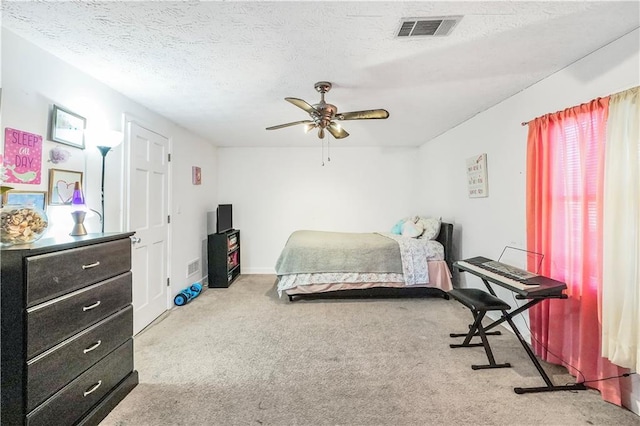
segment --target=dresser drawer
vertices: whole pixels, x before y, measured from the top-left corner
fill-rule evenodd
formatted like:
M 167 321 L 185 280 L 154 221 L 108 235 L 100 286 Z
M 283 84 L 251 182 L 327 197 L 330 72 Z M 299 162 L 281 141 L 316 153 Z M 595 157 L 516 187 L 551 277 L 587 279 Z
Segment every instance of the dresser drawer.
M 123 273 L 131 269 L 131 244 L 129 238 L 73 249 L 63 250 L 58 252 L 29 257 L 26 260 L 27 293 L 26 297 L 27 307 L 31 306 L 83 287 Z
M 31 308 L 27 310 L 27 360 L 46 350 L 115 312 L 130 304 L 132 300 L 131 287 L 132 272 L 128 272 L 119 276 Z
M 133 309 L 131 305 L 57 346 L 30 361 L 27 366 L 27 410 L 30 411 L 81 373 L 130 338 L 133 331 Z
M 62 425 L 72 425 L 89 410 L 115 386 L 129 374 L 133 371 L 133 340 L 130 339 L 66 386 L 27 415 L 27 425 L 38 425 L 49 426 L 53 424 Z

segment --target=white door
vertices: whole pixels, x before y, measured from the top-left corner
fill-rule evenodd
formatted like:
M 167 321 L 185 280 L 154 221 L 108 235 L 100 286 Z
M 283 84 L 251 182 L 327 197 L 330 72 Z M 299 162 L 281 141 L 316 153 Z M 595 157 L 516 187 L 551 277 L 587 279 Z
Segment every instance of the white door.
M 167 309 L 168 270 L 167 265 L 168 241 L 168 160 L 169 142 L 167 138 L 145 128 L 134 122 L 129 122 L 129 171 L 128 212 L 128 231 L 135 231 L 132 246 L 133 297 L 134 317 L 134 334 L 139 332 Z

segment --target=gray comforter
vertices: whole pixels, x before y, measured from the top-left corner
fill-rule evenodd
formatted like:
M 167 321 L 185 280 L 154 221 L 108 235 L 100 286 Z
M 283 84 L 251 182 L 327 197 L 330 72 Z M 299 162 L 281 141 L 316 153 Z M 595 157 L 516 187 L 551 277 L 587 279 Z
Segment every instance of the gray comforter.
M 292 233 L 287 242 L 276 263 L 276 275 L 335 272 L 403 273 L 403 267 L 398 242 L 377 233 L 349 233 L 301 230 Z

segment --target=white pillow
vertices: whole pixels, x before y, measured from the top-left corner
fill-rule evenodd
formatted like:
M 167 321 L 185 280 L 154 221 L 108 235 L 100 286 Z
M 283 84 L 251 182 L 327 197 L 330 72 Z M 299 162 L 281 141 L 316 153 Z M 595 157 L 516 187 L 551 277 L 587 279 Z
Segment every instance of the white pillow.
M 420 236 L 423 232 L 423 226 L 418 223 L 413 223 L 410 219 L 402 225 L 402 235 L 407 237 L 416 238 Z
M 421 225 L 423 229 L 423 233 L 419 238 L 432 240 L 438 237 L 441 225 L 441 218 L 430 218 L 420 217 L 417 224 Z

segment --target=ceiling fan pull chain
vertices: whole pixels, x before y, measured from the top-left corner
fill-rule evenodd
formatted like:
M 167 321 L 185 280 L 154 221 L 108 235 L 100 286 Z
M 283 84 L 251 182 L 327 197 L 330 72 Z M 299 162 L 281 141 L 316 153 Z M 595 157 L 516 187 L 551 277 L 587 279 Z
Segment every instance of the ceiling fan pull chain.
M 324 159 L 324 139 L 321 139 L 321 158 L 323 168 L 325 166 Z
M 327 137 L 327 161 L 330 162 L 330 138 Z

